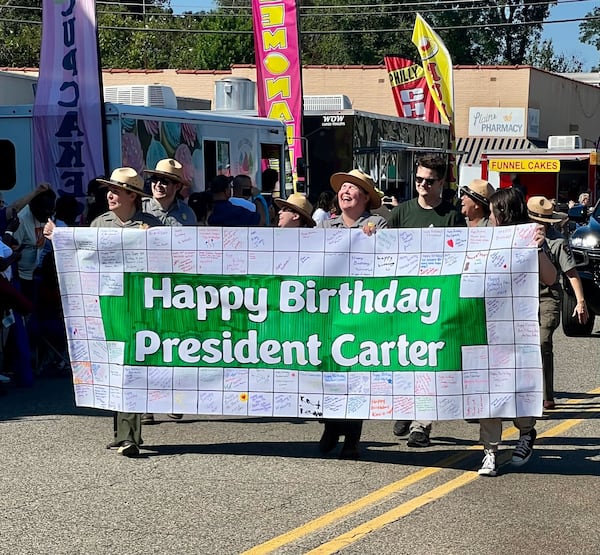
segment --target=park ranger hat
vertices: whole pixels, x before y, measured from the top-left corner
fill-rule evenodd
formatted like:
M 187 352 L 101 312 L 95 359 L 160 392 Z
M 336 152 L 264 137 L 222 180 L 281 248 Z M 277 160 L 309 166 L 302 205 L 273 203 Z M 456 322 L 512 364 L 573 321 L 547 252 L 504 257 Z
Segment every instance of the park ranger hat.
M 494 187 L 487 181 L 479 179 L 474 179 L 466 186 L 462 186 L 460 189 L 460 195 L 466 195 L 476 202 L 485 206 L 489 207 L 489 198 L 495 191 Z
M 531 220 L 546 223 L 556 223 L 567 219 L 568 215 L 564 213 L 555 212 L 553 203 L 544 196 L 533 196 L 528 200 L 527 205 L 528 215 Z
M 381 207 L 381 197 L 377 191 L 371 177 L 359 170 L 354 169 L 347 173 L 341 172 L 333 174 L 330 179 L 330 183 L 333 190 L 338 193 L 344 183 L 348 182 L 353 184 L 360 188 L 368 194 L 370 201 L 370 208 L 375 209 Z
M 278 198 L 273 199 L 274 204 L 280 209 L 288 208 L 301 216 L 304 220 L 308 227 L 313 227 L 316 225 L 311 215 L 313 210 L 313 208 L 311 204 L 303 194 L 299 193 L 293 193 L 285 200 Z
M 188 184 L 184 174 L 184 170 L 181 163 L 174 159 L 169 158 L 158 161 L 154 170 L 144 170 L 144 173 L 148 174 L 151 176 L 163 177 L 167 179 L 184 185 Z
M 97 178 L 96 180 L 100 185 L 105 187 L 111 185 L 116 186 L 128 191 L 133 192 L 141 196 L 151 196 L 144 191 L 144 182 L 141 176 L 137 173 L 135 169 L 128 167 L 121 167 L 114 170 L 109 179 Z

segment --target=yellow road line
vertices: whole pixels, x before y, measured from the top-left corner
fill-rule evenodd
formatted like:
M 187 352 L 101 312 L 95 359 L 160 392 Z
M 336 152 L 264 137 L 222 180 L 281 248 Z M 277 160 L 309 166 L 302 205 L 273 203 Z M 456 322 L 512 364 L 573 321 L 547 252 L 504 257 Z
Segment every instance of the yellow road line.
M 406 516 L 415 510 L 438 499 L 478 478 L 477 471 L 467 471 L 458 477 L 447 482 L 422 495 L 415 498 L 373 519 L 362 524 L 313 550 L 305 555 L 331 555 L 360 540 L 365 536 L 386 526 Z M 538 436 L 540 438 L 556 437 L 584 421 L 584 419 L 573 419 L 561 423 L 551 428 Z M 589 412 L 596 412 L 598 409 L 588 409 Z M 586 412 L 585 408 L 582 412 Z
M 249 550 L 240 555 L 265 555 L 284 545 L 317 531 L 335 522 L 364 508 L 374 504 L 389 496 L 426 478 L 437 473 L 451 465 L 464 459 L 471 455 L 468 451 L 476 450 L 479 446 L 470 446 L 465 452 L 454 455 L 440 461 L 438 467 L 427 467 L 352 502 L 335 509 L 301 526 L 287 532 Z
M 242 553 L 241 555 L 266 555 L 283 546 L 322 529 L 385 498 L 437 473 L 455 463 L 463 460 L 471 456 L 470 451 L 482 449 L 478 444 L 468 448 L 463 452 L 439 461 L 438 466 L 424 468 L 402 479 L 377 490 L 361 498 L 333 510 L 305 524 L 273 538 Z M 428 496 L 450 484 L 459 484 L 446 491 L 443 495 L 465 484 L 478 477 L 477 473 L 465 473 L 464 475 L 435 489 L 421 497 Z M 505 430 L 502 437 L 506 440 L 518 432 L 516 428 L 511 427 Z M 574 404 L 580 404 L 582 400 L 578 399 L 569 399 L 565 403 Z M 437 498 L 432 498 L 409 510 L 406 514 L 419 507 Z M 600 387 L 587 393 L 589 395 L 600 393 Z M 416 498 L 402 505 L 395 510 L 420 499 Z M 538 437 L 549 437 L 547 432 Z M 462 483 L 463 476 L 470 478 Z M 392 521 L 405 515 L 403 514 L 395 517 Z M 559 424 L 556 428 L 562 427 Z M 582 421 L 577 419 L 577 423 Z
M 411 500 L 357 527 L 327 543 L 323 544 L 315 550 L 310 551 L 305 555 L 325 555 L 334 553 L 361 539 L 365 536 L 394 522 L 415 510 L 440 498 L 478 478 L 478 474 L 473 471 L 463 473 L 458 477 L 443 484 L 422 495 Z

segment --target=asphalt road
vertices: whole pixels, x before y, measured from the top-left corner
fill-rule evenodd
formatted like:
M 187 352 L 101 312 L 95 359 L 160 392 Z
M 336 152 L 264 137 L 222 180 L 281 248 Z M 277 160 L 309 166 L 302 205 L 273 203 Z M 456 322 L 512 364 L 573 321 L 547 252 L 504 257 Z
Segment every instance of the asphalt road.
M 216 554 L 263 553 L 294 554 L 492 554 L 600 553 L 599 446 L 600 381 L 598 371 L 600 337 L 598 324 L 594 338 L 565 338 L 559 330 L 555 336 L 557 408 L 538 422 L 539 440 L 531 462 L 519 470 L 504 463 L 497 478 L 480 478 L 475 471 L 481 458 L 477 425 L 462 421 L 434 423 L 431 448 L 411 449 L 391 434 L 391 422 L 371 421 L 364 424 L 362 460 L 344 461 L 318 454 L 317 444 L 322 428 L 316 421 L 272 419 L 228 419 L 187 416 L 179 423 L 160 416 L 160 423 L 144 428 L 145 448 L 138 459 L 126 459 L 103 447 L 111 439 L 112 419 L 107 412 L 75 408 L 69 379 L 39 379 L 32 389 L 11 388 L 0 399 L 0 554 Z M 517 433 L 507 425 L 503 459 L 508 458 Z

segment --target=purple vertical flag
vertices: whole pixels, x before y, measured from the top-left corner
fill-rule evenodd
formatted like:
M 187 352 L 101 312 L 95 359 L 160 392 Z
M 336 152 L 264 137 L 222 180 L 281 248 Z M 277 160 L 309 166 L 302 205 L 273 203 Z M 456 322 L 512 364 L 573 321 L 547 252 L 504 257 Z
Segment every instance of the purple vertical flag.
M 41 54 L 39 77 L 34 106 L 34 144 L 35 178 L 37 183 L 48 182 L 61 195 L 72 194 L 78 197 L 86 195 L 88 181 L 104 173 L 104 147 L 102 125 L 101 73 L 98 62 L 97 32 L 94 0 L 43 0 L 43 20 Z

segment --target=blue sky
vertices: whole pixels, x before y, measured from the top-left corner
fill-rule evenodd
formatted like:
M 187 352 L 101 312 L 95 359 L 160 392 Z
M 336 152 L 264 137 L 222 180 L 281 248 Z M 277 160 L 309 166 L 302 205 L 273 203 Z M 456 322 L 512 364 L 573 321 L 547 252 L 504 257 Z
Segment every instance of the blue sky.
M 563 53 L 568 57 L 572 56 L 582 61 L 583 65 L 583 71 L 589 72 L 594 65 L 600 65 L 600 52 L 596 48 L 579 42 L 579 22 L 565 23 L 546 24 L 543 35 L 543 39 L 552 39 L 555 51 L 559 53 Z M 558 20 L 582 18 L 597 5 L 598 0 L 577 0 L 577 1 L 560 4 L 551 8 L 549 20 Z M 175 12 L 207 10 L 215 6 L 214 0 L 171 0 L 171 5 Z

